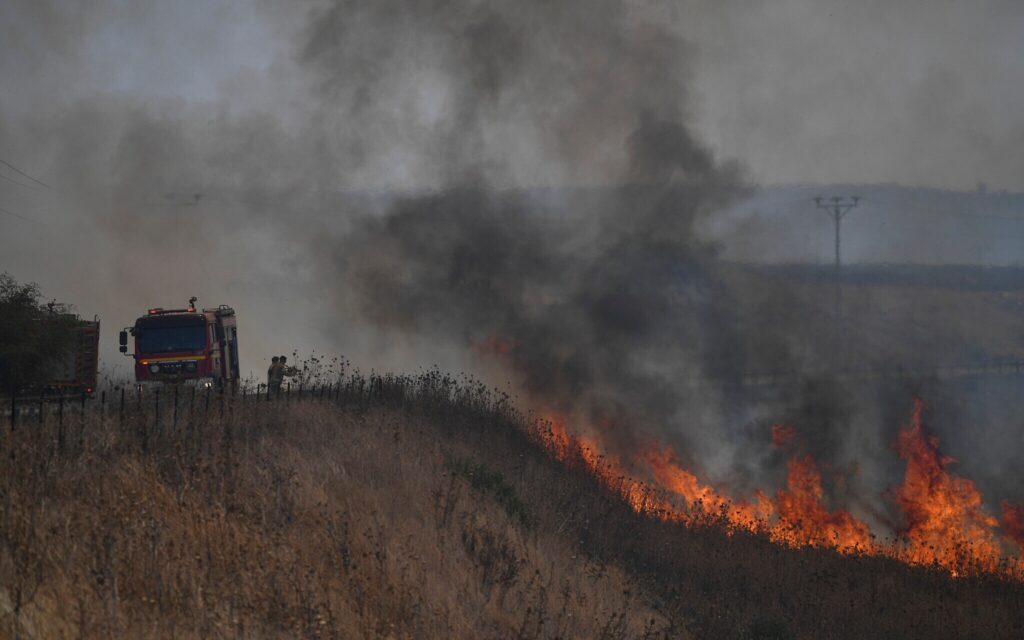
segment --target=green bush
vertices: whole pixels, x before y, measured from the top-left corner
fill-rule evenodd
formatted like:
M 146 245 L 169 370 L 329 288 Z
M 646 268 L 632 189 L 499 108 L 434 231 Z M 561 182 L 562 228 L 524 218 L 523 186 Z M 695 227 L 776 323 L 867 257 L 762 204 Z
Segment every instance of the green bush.
M 57 363 L 65 356 L 75 340 L 77 321 L 70 313 L 67 305 L 56 303 L 40 304 L 41 293 L 36 283 L 20 284 L 5 272 L 0 277 L 0 392 L 13 392 L 46 384 Z
M 490 495 L 503 507 L 510 517 L 517 520 L 528 529 L 532 523 L 532 519 L 526 506 L 517 496 L 514 488 L 505 481 L 504 477 L 500 472 L 492 471 L 482 464 L 474 464 L 470 461 L 457 458 L 448 458 L 445 463 L 448 471 L 457 477 L 465 478 L 476 491 Z

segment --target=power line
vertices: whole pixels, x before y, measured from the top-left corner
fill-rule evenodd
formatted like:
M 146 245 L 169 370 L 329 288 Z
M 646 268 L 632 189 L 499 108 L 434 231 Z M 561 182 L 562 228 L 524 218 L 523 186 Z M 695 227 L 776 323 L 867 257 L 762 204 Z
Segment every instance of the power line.
M 0 158 L 0 163 L 8 167 L 17 173 L 42 186 L 55 191 L 59 191 L 57 189 L 46 183 L 32 176 L 10 163 Z
M 188 194 L 188 200 L 180 202 L 175 202 L 178 198 L 178 194 L 174 193 L 166 193 L 163 196 L 165 202 L 159 204 L 169 204 L 175 207 L 198 207 L 205 194 L 200 193 Z M 47 189 L 59 194 L 63 194 L 67 195 L 68 193 L 30 175 L 4 159 L 0 159 L 0 164 L 4 165 L 18 174 Z M 19 186 L 34 191 L 39 192 L 40 190 L 30 185 L 25 184 L 9 176 L 0 173 L 0 178 L 5 179 Z M 146 206 L 159 203 L 148 203 L 138 203 Z
M 13 178 L 2 173 L 0 173 L 0 178 L 8 181 L 14 184 L 34 192 L 38 192 L 41 191 L 37 188 L 19 181 Z
M 43 223 L 24 216 L 4 208 L 0 206 L 0 212 L 27 222 L 35 224 L 42 226 L 48 226 Z

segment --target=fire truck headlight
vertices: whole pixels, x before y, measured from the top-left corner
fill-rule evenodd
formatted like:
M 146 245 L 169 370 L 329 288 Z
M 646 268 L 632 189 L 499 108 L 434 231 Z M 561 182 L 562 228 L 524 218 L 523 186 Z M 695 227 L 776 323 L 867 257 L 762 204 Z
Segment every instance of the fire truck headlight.
M 194 371 L 197 369 L 197 365 L 196 361 L 186 361 L 183 366 L 186 371 Z
M 153 364 L 149 365 L 149 371 L 154 374 L 159 372 L 160 368 L 159 364 Z

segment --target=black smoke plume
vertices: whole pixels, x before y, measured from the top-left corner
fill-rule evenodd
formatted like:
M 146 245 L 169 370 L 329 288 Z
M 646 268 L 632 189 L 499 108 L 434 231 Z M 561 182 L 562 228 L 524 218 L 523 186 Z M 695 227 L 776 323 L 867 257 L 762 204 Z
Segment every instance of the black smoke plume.
M 401 81 L 416 82 L 417 60 L 442 87 L 447 109 L 436 130 L 421 133 L 437 153 L 433 165 L 441 187 L 431 194 L 399 198 L 385 215 L 366 216 L 338 241 L 322 243 L 326 273 L 344 274 L 336 293 L 343 306 L 375 326 L 492 359 L 535 408 L 574 414 L 624 444 L 638 433 L 675 426 L 693 429 L 695 415 L 715 409 L 694 383 L 704 378 L 737 376 L 746 358 L 731 313 L 731 295 L 716 273 L 716 248 L 695 235 L 695 222 L 723 208 L 746 189 L 737 165 L 720 161 L 690 133 L 685 121 L 687 47 L 677 33 L 625 2 L 521 3 L 407 2 L 392 0 L 373 4 L 338 2 L 315 25 L 304 56 L 322 74 L 321 93 L 358 118 L 374 113 Z M 564 188 L 520 184 L 527 165 L 536 161 L 556 175 L 601 185 Z M 368 143 L 356 132 L 350 146 L 357 157 Z M 521 158 L 517 137 L 536 142 Z

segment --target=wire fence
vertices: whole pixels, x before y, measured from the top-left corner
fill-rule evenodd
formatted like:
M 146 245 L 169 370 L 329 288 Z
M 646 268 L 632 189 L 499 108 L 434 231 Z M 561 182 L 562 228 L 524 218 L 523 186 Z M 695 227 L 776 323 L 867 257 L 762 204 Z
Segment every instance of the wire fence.
M 194 385 L 120 385 L 94 393 L 80 392 L 46 391 L 31 395 L 12 396 L 6 400 L 4 410 L 10 429 L 53 422 L 59 426 L 92 417 L 121 422 L 151 422 L 155 427 L 168 426 L 175 429 L 181 423 L 214 417 L 221 418 L 227 413 L 260 403 L 308 402 L 314 400 L 352 401 L 363 395 L 370 396 L 373 382 L 361 385 L 355 382 L 315 384 L 310 386 L 286 384 L 275 390 L 263 384 L 259 387 L 244 386 L 221 388 L 213 386 L 202 387 Z
M 93 393 L 42 392 L 36 395 L 5 398 L 3 415 L 11 432 L 34 427 L 54 434 L 58 451 L 66 451 L 72 442 L 71 433 L 79 442 L 90 425 L 114 426 L 136 430 L 140 444 L 145 450 L 152 439 L 184 429 L 194 431 L 218 424 L 227 428 L 233 424 L 256 423 L 251 418 L 262 412 L 313 403 L 329 403 L 358 408 L 381 405 L 401 406 L 431 413 L 457 412 L 515 420 L 520 417 L 508 394 L 495 390 L 468 376 L 452 376 L 434 369 L 415 375 L 375 374 L 364 375 L 357 372 L 326 382 L 309 381 L 272 388 L 267 385 L 243 384 L 225 387 L 178 384 L 149 385 L 121 384 Z

